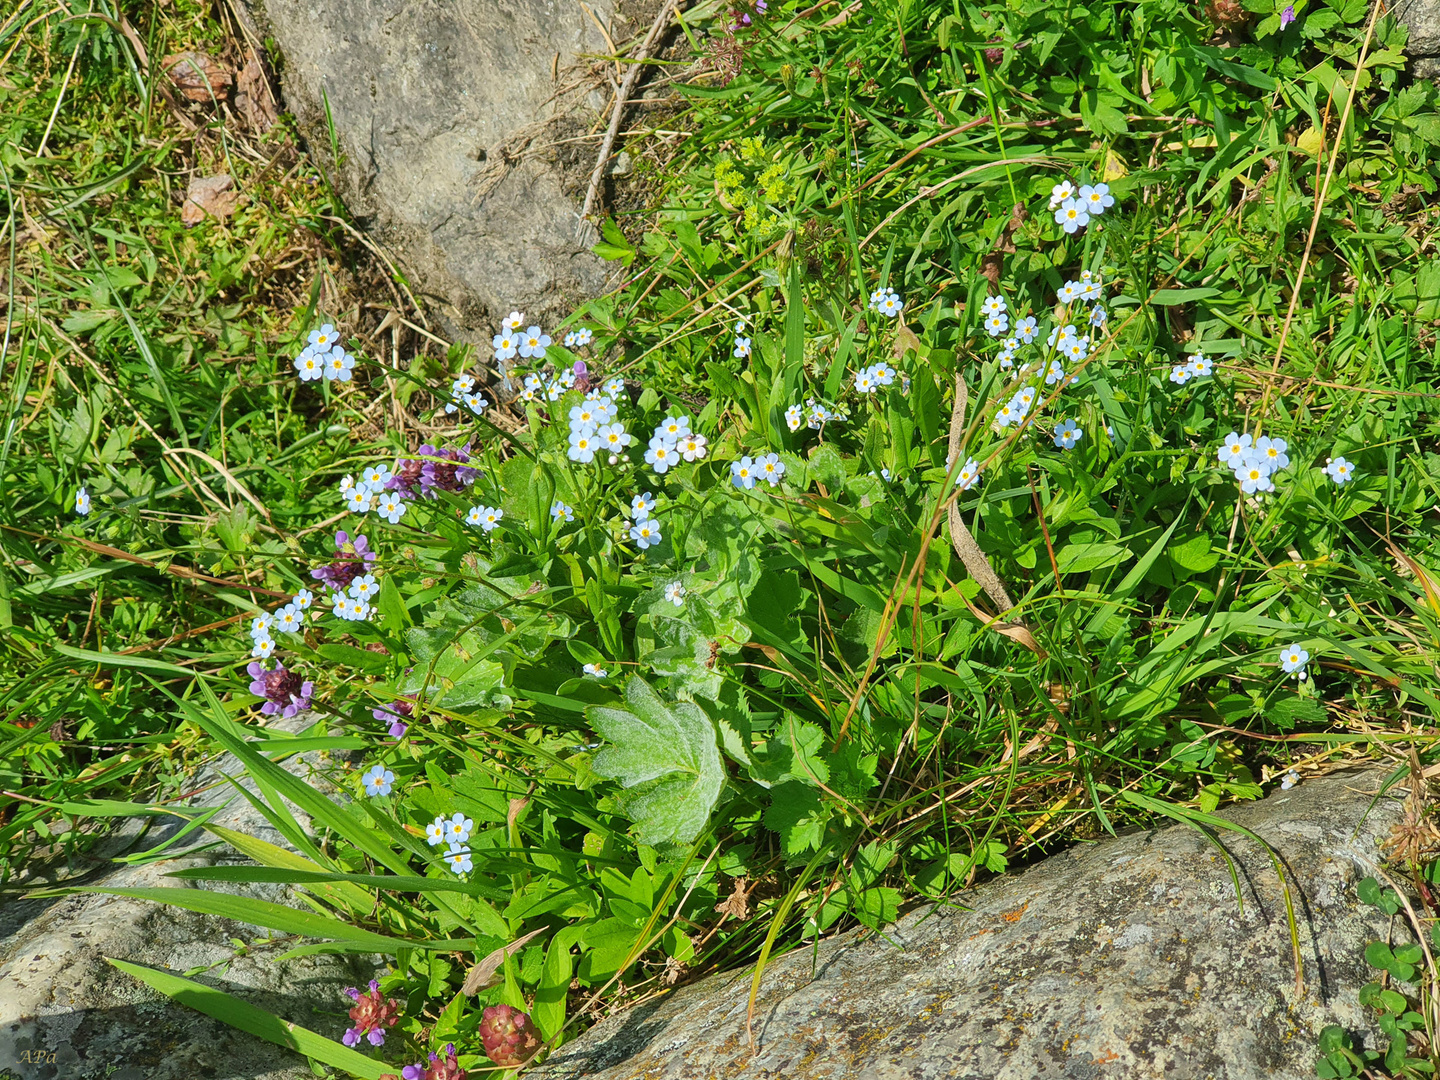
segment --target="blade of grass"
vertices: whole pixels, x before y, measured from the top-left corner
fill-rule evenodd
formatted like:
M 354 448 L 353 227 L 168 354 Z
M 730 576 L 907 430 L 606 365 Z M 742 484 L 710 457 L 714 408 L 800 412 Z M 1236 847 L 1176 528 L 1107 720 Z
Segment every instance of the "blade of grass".
M 383 1062 L 366 1056 L 222 991 L 180 976 L 106 956 L 108 963 L 178 1003 L 220 1020 L 237 1029 L 279 1046 L 293 1050 L 314 1060 L 346 1071 L 365 1080 L 378 1080 L 393 1068 Z

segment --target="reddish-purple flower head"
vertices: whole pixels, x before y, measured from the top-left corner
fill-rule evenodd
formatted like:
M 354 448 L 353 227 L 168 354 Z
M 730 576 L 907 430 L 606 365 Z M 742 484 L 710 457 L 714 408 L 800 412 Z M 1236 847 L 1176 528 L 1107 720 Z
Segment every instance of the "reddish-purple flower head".
M 414 711 L 414 701 L 405 697 L 394 701 L 387 705 L 372 709 L 372 716 L 377 720 L 389 723 L 389 736 L 397 739 L 402 738 L 409 728 L 402 718 L 412 718 Z
M 365 534 L 358 535 L 352 541 L 348 533 L 342 530 L 335 534 L 335 562 L 310 571 L 312 577 L 338 591 L 343 591 L 358 577 L 364 573 L 367 564 L 376 560 L 378 554 L 370 549 Z
M 310 706 L 314 686 L 312 681 L 302 680 L 300 676 L 278 663 L 274 670 L 266 670 L 261 661 L 252 661 L 246 668 L 252 679 L 249 689 L 252 694 L 266 699 L 260 708 L 264 715 L 273 715 L 277 713 L 289 719 Z

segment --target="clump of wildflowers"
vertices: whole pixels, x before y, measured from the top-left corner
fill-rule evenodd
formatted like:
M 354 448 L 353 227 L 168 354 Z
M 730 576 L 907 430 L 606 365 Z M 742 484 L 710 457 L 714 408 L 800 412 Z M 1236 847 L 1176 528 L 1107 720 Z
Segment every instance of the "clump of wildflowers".
M 447 1044 L 444 1055 L 438 1055 L 433 1051 L 428 1054 L 428 1065 L 424 1062 L 405 1066 L 402 1071 L 402 1080 L 466 1080 L 467 1072 L 458 1065 L 458 1059 L 454 1044 Z
M 445 404 L 445 413 L 450 414 L 457 412 L 460 407 L 464 407 L 478 417 L 490 403 L 476 388 L 476 379 L 468 374 L 461 374 L 451 382 L 451 400 Z
M 1342 486 L 1354 479 L 1354 466 L 1342 456 L 1335 458 L 1328 458 L 1324 471 L 1336 485 Z
M 308 708 L 314 691 L 314 684 L 278 663 L 274 669 L 268 671 L 258 659 L 247 666 L 247 671 L 252 679 L 249 689 L 251 694 L 265 699 L 260 711 L 265 715 L 279 715 L 289 718 Z
M 1053 212 L 1056 223 L 1061 225 L 1065 232 L 1072 234 L 1088 225 L 1092 219 L 1102 216 L 1115 202 L 1107 184 L 1101 183 L 1082 186 L 1077 189 L 1071 181 L 1064 180 L 1052 187 L 1049 208 Z
M 898 318 L 903 309 L 904 305 L 898 293 L 887 287 L 882 287 L 870 295 L 869 309 L 891 318 Z
M 487 534 L 495 530 L 505 513 L 502 508 L 479 505 L 470 508 L 466 517 L 466 523 L 480 527 Z
M 385 997 L 380 993 L 378 980 L 371 980 L 368 991 L 363 995 L 355 988 L 346 988 L 345 992 L 355 1003 L 348 1013 L 353 1025 L 345 1031 L 342 1040 L 345 1046 L 354 1047 L 363 1036 L 372 1046 L 383 1046 L 385 1039 L 384 1029 L 394 1027 L 400 1017 L 400 1005 L 398 1001 Z
M 1256 442 L 1251 435 L 1231 431 L 1217 452 L 1220 463 L 1231 468 L 1244 493 L 1274 492 L 1273 474 L 1289 465 L 1288 445 L 1284 439 L 1262 438 Z
M 413 498 L 418 496 L 435 497 L 439 491 L 458 493 L 473 484 L 479 473 L 479 468 L 469 465 L 471 444 L 467 442 L 463 447 L 441 449 L 429 444 L 420 445 L 416 452 L 419 457 L 412 459 L 401 459 L 397 464 L 397 471 L 387 479 L 384 489 L 402 498 Z
M 805 403 L 805 408 L 807 415 L 806 426 L 812 430 L 819 430 L 826 422 L 844 422 L 849 419 L 848 411 L 841 405 L 831 406 L 810 397 Z
M 368 563 L 375 561 L 377 554 L 369 548 L 366 536 L 361 533 L 352 540 L 347 532 L 340 530 L 335 535 L 335 559 L 331 563 L 311 571 L 311 577 L 338 591 L 342 591 L 364 572 Z
M 414 708 L 413 700 L 406 698 L 400 698 L 386 705 L 372 709 L 372 715 L 376 720 L 389 723 L 388 735 L 393 738 L 403 738 L 408 729 L 407 720 L 413 718 Z

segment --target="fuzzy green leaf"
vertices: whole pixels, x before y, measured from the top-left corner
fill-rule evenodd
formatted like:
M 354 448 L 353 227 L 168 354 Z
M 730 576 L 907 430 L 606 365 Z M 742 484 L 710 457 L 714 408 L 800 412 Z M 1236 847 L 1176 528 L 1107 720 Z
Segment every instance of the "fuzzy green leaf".
M 619 800 L 621 811 L 636 823 L 640 843 L 691 842 L 703 831 L 725 781 L 714 722 L 696 705 L 689 702 L 665 703 L 643 679 L 634 676 L 625 687 L 626 710 L 598 705 L 586 710 L 592 726 L 609 744 L 595 755 L 592 769 L 598 776 L 619 780 L 625 789 Z

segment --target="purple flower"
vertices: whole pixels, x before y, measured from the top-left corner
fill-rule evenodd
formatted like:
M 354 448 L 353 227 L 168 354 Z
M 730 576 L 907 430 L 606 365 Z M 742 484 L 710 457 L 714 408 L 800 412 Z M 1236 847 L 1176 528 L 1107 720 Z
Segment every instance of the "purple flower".
M 587 365 L 583 360 L 577 360 L 573 366 L 573 371 L 576 380 L 575 384 L 575 388 L 582 393 L 588 392 L 591 386 L 590 378 Z
M 439 491 L 459 492 L 474 482 L 479 472 L 478 468 L 470 467 L 470 443 L 463 447 L 439 449 L 429 444 L 420 445 L 416 452 L 420 457 L 416 459 L 400 459 L 396 472 L 386 486 L 388 490 L 398 491 L 408 497 L 433 496 Z
M 343 530 L 337 532 L 335 538 L 336 549 L 334 562 L 311 571 L 311 577 L 326 584 L 338 591 L 343 591 L 364 572 L 367 564 L 376 560 L 377 554 L 369 548 L 367 539 L 363 534 L 356 536 L 352 542 L 348 534 Z
M 252 679 L 249 689 L 252 694 L 266 699 L 260 710 L 265 715 L 274 715 L 278 713 L 288 718 L 309 707 L 314 687 L 313 681 L 303 681 L 297 673 L 288 670 L 278 661 L 275 670 L 266 670 L 261 661 L 252 661 L 246 668 Z
M 393 721 L 398 717 L 413 717 L 414 701 L 407 698 L 400 698 L 387 705 L 372 709 L 372 717 L 378 721 Z
M 1296 17 L 1293 5 L 1289 5 L 1280 13 L 1280 28 L 1283 30 L 1290 24 L 1296 21 Z
M 423 1062 L 417 1064 L 407 1065 L 402 1070 L 402 1080 L 423 1080 L 426 1069 Z
M 395 1026 L 400 1017 L 400 1002 L 385 997 L 380 993 L 378 980 L 371 980 L 368 992 L 362 995 L 350 987 L 345 991 L 357 1003 L 349 1011 L 349 1018 L 354 1022 L 354 1026 L 345 1030 L 342 1041 L 346 1047 L 356 1046 L 363 1035 L 372 1046 L 381 1047 L 385 1040 L 384 1029 Z
M 357 988 L 352 987 L 348 987 L 343 990 L 343 993 L 350 997 L 355 1001 L 359 1001 L 360 994 Z

